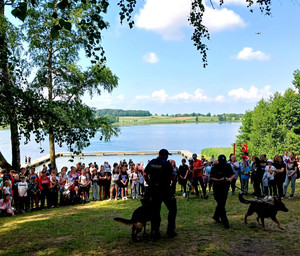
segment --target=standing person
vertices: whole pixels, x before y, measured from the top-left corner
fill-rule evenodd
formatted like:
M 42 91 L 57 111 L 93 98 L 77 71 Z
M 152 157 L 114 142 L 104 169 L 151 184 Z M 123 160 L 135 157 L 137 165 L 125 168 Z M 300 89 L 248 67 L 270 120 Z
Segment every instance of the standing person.
M 109 201 L 112 200 L 113 193 L 115 192 L 115 201 L 117 201 L 118 192 L 119 184 L 119 176 L 120 174 L 118 166 L 115 166 L 113 170 L 113 172 L 111 176 L 112 184 L 111 183 L 110 197 Z
M 39 181 L 39 188 L 41 192 L 41 209 L 44 209 L 45 204 L 45 200 L 47 197 L 47 208 L 50 208 L 49 192 L 50 190 L 50 180 L 49 176 L 46 176 L 46 172 L 44 169 L 41 173 L 41 178 L 40 176 L 38 183 Z
M 285 180 L 286 174 L 286 166 L 283 160 L 283 157 L 279 155 L 275 155 L 274 160 L 274 165 L 275 169 L 274 178 L 275 187 L 274 194 L 276 196 L 278 195 L 281 200 L 282 198 L 283 200 L 283 184 Z M 278 194 L 277 193 L 278 191 Z
M 213 180 L 213 185 L 214 197 L 217 203 L 217 204 L 213 218 L 217 223 L 221 223 L 223 224 L 225 229 L 229 229 L 229 223 L 227 218 L 226 213 L 225 207 L 229 189 L 230 184 L 235 177 L 235 174 L 232 169 L 230 165 L 231 164 L 226 163 L 226 158 L 223 154 L 218 157 L 218 164 L 212 167 L 211 174 L 211 180 Z
M 287 151 L 285 151 L 283 156 L 283 160 L 285 164 L 286 164 L 289 159 L 289 155 Z
M 105 166 L 101 165 L 99 175 L 99 180 L 98 184 L 99 186 L 99 200 L 100 200 L 104 200 L 105 198 L 105 193 L 106 189 L 105 188 L 106 182 L 106 178 L 107 178 L 104 172 L 104 167 Z M 101 192 L 102 194 L 102 199 L 101 198 Z
M 54 208 L 55 207 L 59 207 L 58 204 L 58 182 L 55 175 L 51 175 L 50 178 L 50 186 L 49 197 L 49 201 L 50 207 Z M 48 205 L 48 202 L 47 203 Z
M 89 181 L 86 174 L 86 169 L 82 168 L 81 172 L 81 176 L 79 176 L 78 183 L 80 187 L 80 192 L 82 195 L 83 203 L 86 203 L 87 197 L 87 193 L 89 182 Z
M 92 174 L 91 178 L 92 186 L 93 200 L 95 201 L 100 200 L 99 194 L 100 192 L 100 188 L 99 183 L 100 179 L 99 178 L 99 174 L 97 173 L 97 169 L 95 168 L 93 169 L 92 170 Z
M 28 192 L 27 194 L 28 189 L 28 185 L 26 181 L 25 182 L 25 177 L 24 175 L 20 175 L 21 182 L 19 182 L 18 187 L 19 200 L 20 208 L 21 213 L 25 213 L 25 210 L 30 212 L 29 208 L 28 197 Z
M 130 177 L 131 177 L 131 181 L 132 181 L 131 185 L 132 199 L 138 199 L 139 195 L 139 181 L 138 170 L 135 168 L 133 172 Z
M 196 197 L 199 197 L 198 185 L 198 181 L 199 181 L 203 193 L 203 197 L 206 199 L 208 198 L 206 194 L 206 191 L 203 180 L 203 162 L 199 159 L 197 159 L 197 154 L 195 153 L 192 155 L 193 159 L 193 180 L 193 185 L 196 193 Z
M 276 189 L 275 186 L 274 177 L 274 173 L 276 169 L 275 168 L 273 165 L 273 161 L 274 160 L 270 159 L 268 160 L 267 161 L 268 165 L 265 168 L 265 174 L 266 172 L 268 173 L 267 178 L 268 176 L 268 188 L 270 193 L 269 194 L 268 199 L 272 199 Z M 265 198 L 266 200 L 266 197 Z
M 127 197 L 127 194 L 128 190 L 127 192 L 128 183 L 129 179 L 127 171 L 127 167 L 125 166 L 123 166 L 121 172 L 120 176 L 119 177 L 119 184 L 120 184 L 122 200 L 127 199 L 125 200 L 129 199 Z
M 67 167 L 63 167 L 61 170 L 61 171 L 58 182 L 60 194 L 60 205 L 63 205 L 65 203 L 63 199 L 63 194 L 65 190 L 65 186 L 67 182 L 67 178 L 66 174 L 67 170 Z
M 247 161 L 244 160 L 242 163 L 241 172 L 241 189 L 243 193 L 248 193 L 248 187 L 250 175 L 250 169 L 248 165 Z
M 105 169 L 104 174 L 105 172 L 106 177 L 105 188 L 105 196 L 104 200 L 105 199 L 109 198 L 110 194 L 111 178 L 112 175 L 111 172 L 110 166 L 108 164 L 106 161 L 104 164 Z M 106 165 L 105 163 L 106 163 L 107 163 Z
M 287 160 L 286 167 L 286 176 L 284 188 L 284 196 L 286 195 L 287 189 L 290 182 L 291 182 L 291 188 L 292 190 L 290 195 L 288 199 L 293 199 L 295 191 L 295 184 L 297 177 L 297 171 L 298 165 L 295 159 L 295 156 L 293 152 L 290 152 L 289 155 L 289 159 Z
M 254 190 L 254 195 L 257 197 L 261 197 L 261 190 L 262 178 L 264 173 L 261 167 L 260 161 L 258 157 L 254 156 L 253 155 L 252 160 L 253 162 L 251 168 L 252 178 Z
M 28 193 L 30 198 L 31 204 L 31 212 L 33 209 L 34 203 L 35 205 L 35 209 L 38 209 L 39 203 L 39 188 L 37 180 L 36 182 L 36 177 L 35 175 L 31 175 L 30 177 L 30 181 L 28 185 Z
M 165 149 L 161 149 L 157 158 L 150 161 L 147 165 L 145 169 L 145 180 L 148 185 L 147 193 L 145 194 L 145 198 L 152 198 L 152 215 L 151 226 L 153 234 L 155 239 L 160 239 L 160 233 L 159 231 L 161 219 L 160 214 L 161 204 L 163 201 L 169 211 L 168 216 L 168 223 L 167 234 L 169 237 L 173 237 L 177 235 L 175 231 L 176 224 L 177 205 L 175 196 L 170 186 L 173 169 L 171 165 L 167 160 L 169 155 L 172 155 Z
M 171 188 L 173 189 L 174 195 L 176 191 L 176 189 L 178 169 L 176 166 L 176 164 L 174 160 L 169 160 L 172 166 L 173 170 L 172 178 L 171 183 Z
M 207 166 L 206 164 L 204 171 L 206 172 L 204 173 L 205 179 L 205 183 L 204 181 L 205 187 L 205 191 L 207 187 L 207 183 L 209 187 L 208 193 L 211 195 L 212 181 L 210 178 L 211 176 L 211 171 L 212 165 L 211 167 L 212 163 L 211 162 L 207 162 Z M 214 162 L 216 161 L 215 159 Z
M 181 162 L 181 165 L 179 166 L 178 173 L 178 179 L 179 183 L 183 188 L 183 193 L 184 191 L 183 195 L 185 198 L 186 194 L 186 188 L 187 180 L 189 172 L 188 164 L 187 166 L 186 164 L 186 160 L 184 157 Z
M 230 162 L 230 164 L 234 173 L 235 173 L 235 177 L 232 181 L 231 183 L 232 195 L 234 195 L 236 187 L 235 185 L 239 175 L 239 168 L 240 170 L 239 163 L 235 155 L 231 155 Z

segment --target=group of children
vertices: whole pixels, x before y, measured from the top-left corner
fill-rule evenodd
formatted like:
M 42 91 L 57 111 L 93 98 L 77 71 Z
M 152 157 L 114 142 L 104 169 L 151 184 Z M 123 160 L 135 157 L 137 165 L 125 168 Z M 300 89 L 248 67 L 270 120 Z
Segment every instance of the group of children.
M 138 198 L 144 194 L 144 181 L 143 172 L 144 170 L 142 162 L 135 165 L 131 159 L 128 165 L 125 160 L 118 163 L 114 163 L 112 171 L 110 165 L 106 162 L 99 168 L 96 163 L 90 163 L 86 168 L 85 164 L 79 163 L 69 169 L 63 166 L 60 173 L 50 167 L 52 165 L 44 166 L 41 172 L 37 173 L 34 167 L 28 168 L 21 168 L 20 174 L 13 170 L 9 171 L 2 169 L 0 176 L 0 216 L 11 216 L 18 213 L 30 212 L 35 209 L 53 208 L 63 205 L 72 204 L 85 203 L 90 201 L 90 191 L 91 189 L 93 201 L 108 199 L 112 201 L 113 197 L 116 201 L 120 196 L 123 200 L 128 198 L 128 186 L 130 183 L 132 198 Z

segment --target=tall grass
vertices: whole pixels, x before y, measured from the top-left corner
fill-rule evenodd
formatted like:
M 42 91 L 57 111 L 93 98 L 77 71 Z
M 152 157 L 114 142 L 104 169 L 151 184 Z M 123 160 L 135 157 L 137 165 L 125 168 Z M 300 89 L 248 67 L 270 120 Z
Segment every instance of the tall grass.
M 202 156 L 203 154 L 206 159 L 210 159 L 212 155 L 214 155 L 216 159 L 221 154 L 225 155 L 227 159 L 232 152 L 233 154 L 233 148 L 231 147 L 211 147 L 213 148 L 208 148 L 202 149 L 201 154 Z

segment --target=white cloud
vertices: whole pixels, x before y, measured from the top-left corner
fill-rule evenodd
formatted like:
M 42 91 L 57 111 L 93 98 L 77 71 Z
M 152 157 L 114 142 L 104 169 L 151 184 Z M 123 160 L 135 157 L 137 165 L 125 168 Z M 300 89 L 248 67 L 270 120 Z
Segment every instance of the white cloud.
M 143 60 L 144 62 L 154 64 L 159 62 L 159 59 L 157 55 L 153 52 L 151 52 L 147 53 L 147 54 L 143 56 Z
M 267 54 L 262 52 L 263 51 L 254 51 L 252 48 L 248 47 L 244 47 L 238 54 L 235 58 L 239 60 L 253 60 L 266 61 L 270 60 L 271 56 Z
M 150 95 L 142 95 L 134 97 L 138 100 L 150 100 L 159 102 L 164 103 L 169 102 L 182 101 L 182 100 L 191 102 L 208 102 L 214 100 L 208 97 L 209 96 L 204 95 L 204 91 L 201 89 L 196 89 L 193 93 L 189 93 L 185 92 L 173 95 L 170 95 L 163 89 L 155 91 L 149 96 Z
M 215 100 L 216 102 L 220 102 L 221 103 L 225 102 L 225 97 L 222 95 L 220 95 L 216 97 Z
M 268 97 L 273 94 L 270 91 L 271 86 L 266 86 L 262 89 L 258 89 L 257 87 L 253 86 L 251 86 L 249 90 L 247 90 L 243 88 L 234 89 L 230 91 L 229 91 L 228 95 L 234 100 L 236 101 L 240 100 L 244 100 L 254 102 L 261 100 L 263 98 L 268 98 Z
M 122 94 L 118 95 L 120 96 L 116 96 L 116 99 L 120 100 L 124 100 L 124 95 Z
M 165 100 L 167 100 L 169 96 L 168 95 L 165 91 L 166 90 L 162 89 L 158 91 L 154 91 L 151 96 L 152 96 L 152 99 L 163 103 L 167 101 Z
M 154 31 L 160 34 L 166 40 L 175 40 L 182 39 L 184 36 L 182 29 L 186 27 L 190 27 L 188 20 L 191 6 L 191 0 L 146 0 L 145 4 L 143 7 L 135 17 L 135 23 L 138 28 Z M 203 19 L 204 24 L 213 32 L 245 26 L 245 23 L 241 17 L 233 11 L 226 8 L 214 9 L 208 5 L 205 12 Z
M 226 8 L 216 9 L 214 9 L 210 7 L 206 7 L 206 9 L 203 18 L 203 22 L 205 26 L 207 26 L 210 32 L 217 32 L 230 29 L 234 29 L 240 27 L 245 27 L 246 25 L 242 18 L 237 14 L 233 11 Z

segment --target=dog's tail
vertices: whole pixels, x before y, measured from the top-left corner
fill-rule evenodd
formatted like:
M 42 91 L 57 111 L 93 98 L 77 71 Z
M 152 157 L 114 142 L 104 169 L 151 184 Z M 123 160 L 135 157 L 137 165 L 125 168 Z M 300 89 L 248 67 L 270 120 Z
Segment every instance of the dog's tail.
M 127 225 L 132 225 L 133 223 L 133 221 L 131 220 L 129 220 L 121 218 L 114 218 L 114 220 L 122 224 Z
M 239 193 L 239 201 L 242 203 L 246 204 L 250 204 L 252 201 L 247 200 L 243 198 L 243 194 L 241 193 Z

